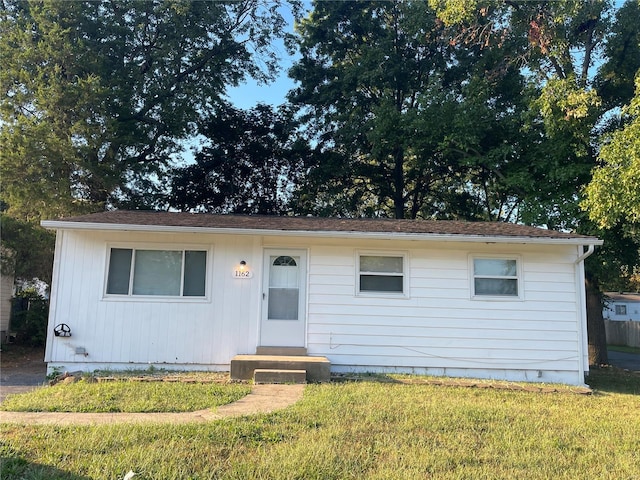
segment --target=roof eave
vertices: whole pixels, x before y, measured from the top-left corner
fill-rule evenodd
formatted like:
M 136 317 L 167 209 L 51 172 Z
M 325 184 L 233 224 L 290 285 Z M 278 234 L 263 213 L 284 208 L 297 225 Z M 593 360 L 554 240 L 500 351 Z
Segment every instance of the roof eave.
M 334 238 L 391 239 L 418 241 L 451 241 L 477 243 L 515 243 L 538 244 L 591 245 L 602 245 L 603 241 L 594 237 L 571 237 L 567 238 L 514 236 L 477 235 L 455 234 L 385 232 L 291 230 L 254 229 L 242 228 L 207 227 L 156 225 L 138 225 L 126 224 L 45 220 L 40 223 L 45 228 L 57 230 L 127 231 L 142 232 L 173 233 L 191 233 L 279 236 Z

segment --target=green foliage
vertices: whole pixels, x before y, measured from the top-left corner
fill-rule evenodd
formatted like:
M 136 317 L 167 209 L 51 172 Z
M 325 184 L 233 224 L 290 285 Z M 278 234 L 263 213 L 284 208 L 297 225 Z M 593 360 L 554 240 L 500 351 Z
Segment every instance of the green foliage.
M 21 280 L 30 280 L 37 278 L 50 285 L 52 276 L 53 258 L 55 243 L 55 234 L 38 226 L 18 220 L 2 213 L 0 219 L 1 244 L 3 248 L 1 265 L 3 273 L 10 274 Z
M 16 332 L 16 341 L 20 343 L 32 346 L 40 346 L 45 344 L 47 333 L 47 327 L 49 308 L 49 302 L 37 292 L 33 289 L 26 289 L 16 294 L 12 301 L 11 330 Z
M 505 180 L 512 164 L 525 162 L 518 140 L 522 112 L 526 105 L 521 98 L 524 92 L 523 78 L 515 68 L 504 64 L 505 49 L 497 46 L 494 50 L 458 47 L 455 37 L 423 2 L 317 2 L 310 16 L 298 25 L 302 58 L 289 72 L 301 85 L 289 96 L 304 112 L 308 131 L 314 133 L 321 153 L 310 167 L 308 181 L 298 191 L 298 209 L 305 212 L 335 215 L 506 219 L 514 211 L 512 182 Z
M 640 69 L 636 79 L 636 94 L 629 105 L 622 109 L 622 113 L 626 118 L 623 127 L 613 133 L 608 141 L 600 150 L 599 157 L 601 164 L 593 171 L 593 178 L 585 190 L 586 198 L 582 204 L 583 208 L 588 211 L 590 218 L 604 228 L 610 228 L 621 222 L 626 222 L 640 226 Z
M 3 178 L 2 200 L 8 205 L 8 214 L 24 220 L 52 218 L 115 206 L 149 206 L 155 202 L 174 157 L 180 153 L 181 142 L 195 135 L 195 121 L 215 110 L 227 87 L 239 84 L 247 75 L 264 82 L 272 77 L 277 68 L 277 54 L 271 47 L 271 39 L 284 36 L 285 22 L 278 8 L 284 5 L 280 1 L 186 2 L 169 0 L 36 1 L 10 0 L 3 3 L 0 21 L 1 40 L 0 45 L 0 85 L 7 94 L 0 99 L 0 173 Z
M 636 0 L 627 0 L 615 14 L 615 21 L 612 26 L 611 31 L 604 46 L 603 56 L 605 60 L 604 64 L 599 68 L 594 81 L 599 94 L 610 109 L 629 103 L 634 95 L 634 78 L 640 67 L 640 22 L 636 19 L 640 18 L 640 3 Z
M 291 111 L 282 108 L 275 110 L 269 106 L 261 104 L 248 111 L 242 111 L 229 106 L 220 106 L 215 116 L 203 121 L 199 130 L 206 139 L 196 155 L 194 164 L 179 168 L 174 171 L 169 199 L 169 205 L 180 210 L 203 211 L 220 213 L 285 214 L 289 209 L 291 191 L 302 176 L 305 159 L 311 155 L 311 149 L 305 142 L 297 138 L 297 124 Z
M 457 25 L 467 23 L 474 20 L 477 8 L 477 1 L 473 0 L 429 0 L 429 5 L 437 14 L 439 19 L 440 19 L 447 25 Z
M 282 478 L 317 479 L 488 478 L 567 479 L 584 478 L 635 478 L 639 475 L 638 432 L 640 425 L 640 377 L 630 373 L 617 373 L 613 380 L 608 379 L 609 371 L 597 372 L 598 390 L 592 395 L 499 390 L 372 381 L 307 386 L 302 401 L 277 413 L 188 425 L 155 425 L 55 426 L 1 425 L 3 464 L 25 460 L 20 475 L 26 476 L 39 468 L 60 469 L 61 475 L 80 475 L 97 480 L 119 478 L 131 470 L 144 479 L 193 478 L 248 479 Z M 10 476 L 2 469 L 2 479 L 22 478 L 18 475 Z

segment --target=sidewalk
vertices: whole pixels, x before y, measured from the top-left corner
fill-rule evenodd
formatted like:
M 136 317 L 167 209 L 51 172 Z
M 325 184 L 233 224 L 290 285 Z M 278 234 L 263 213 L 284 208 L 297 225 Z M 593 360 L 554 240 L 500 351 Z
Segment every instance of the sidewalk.
M 225 418 L 264 413 L 268 413 L 288 407 L 301 399 L 303 395 L 304 385 L 300 384 L 286 385 L 264 384 L 266 385 L 254 385 L 250 394 L 236 402 L 219 407 L 214 410 L 202 410 L 193 412 L 177 413 L 83 413 L 49 412 L 12 412 L 0 411 L 0 423 L 10 423 L 52 425 L 92 425 L 122 423 L 169 423 L 173 424 L 200 423 Z

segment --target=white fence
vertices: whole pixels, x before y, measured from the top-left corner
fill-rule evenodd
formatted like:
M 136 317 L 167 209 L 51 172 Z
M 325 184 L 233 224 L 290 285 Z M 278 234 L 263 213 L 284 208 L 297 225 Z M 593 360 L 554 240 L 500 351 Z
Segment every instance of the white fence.
M 640 321 L 615 321 L 605 320 L 607 343 L 613 345 L 623 345 L 633 347 L 640 347 Z

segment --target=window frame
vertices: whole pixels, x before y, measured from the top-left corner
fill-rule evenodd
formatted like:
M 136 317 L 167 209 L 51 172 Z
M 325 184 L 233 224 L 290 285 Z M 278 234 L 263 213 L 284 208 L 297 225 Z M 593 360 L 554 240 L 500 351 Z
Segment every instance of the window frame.
M 470 254 L 468 262 L 469 268 L 470 299 L 475 300 L 500 301 L 524 301 L 523 263 L 521 255 L 511 254 L 496 255 L 490 254 Z M 475 289 L 475 282 L 476 278 L 516 280 L 517 290 L 517 295 L 481 294 L 476 294 Z M 475 260 L 480 260 L 482 259 L 491 260 L 512 261 L 516 262 L 516 276 L 496 275 L 497 276 L 482 275 L 476 276 L 475 271 Z
M 119 242 L 106 244 L 104 261 L 103 300 L 110 301 L 176 302 L 195 303 L 206 303 L 211 301 L 211 297 L 213 249 L 212 245 L 180 243 L 169 243 L 165 244 L 137 242 L 131 242 L 123 243 Z M 137 250 L 158 251 L 176 251 L 181 252 L 180 283 L 180 295 L 143 295 L 133 294 L 136 252 Z M 204 296 L 184 296 L 184 289 L 185 251 L 206 251 L 205 270 Z M 128 249 L 132 251 L 129 275 L 129 290 L 127 294 L 117 294 L 107 293 L 110 263 L 112 249 Z
M 365 250 L 357 250 L 355 253 L 355 295 L 361 297 L 392 298 L 409 298 L 409 256 L 407 251 Z M 386 291 L 361 290 L 360 285 L 361 275 L 364 274 L 378 273 L 382 276 L 402 276 L 402 292 Z M 361 256 L 402 258 L 402 274 L 393 274 L 390 272 L 361 272 L 360 261 Z

